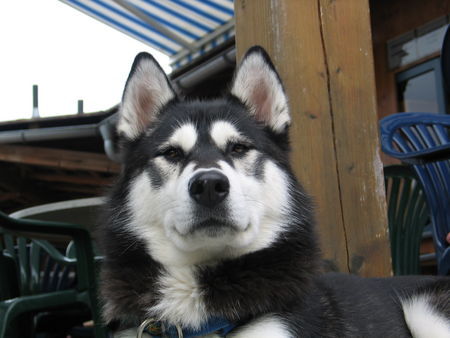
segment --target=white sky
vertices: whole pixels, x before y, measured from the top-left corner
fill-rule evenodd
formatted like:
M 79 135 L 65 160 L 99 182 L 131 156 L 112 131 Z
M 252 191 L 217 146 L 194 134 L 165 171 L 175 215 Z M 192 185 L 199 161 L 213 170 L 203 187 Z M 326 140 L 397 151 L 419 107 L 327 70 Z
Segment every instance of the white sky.
M 16 0 L 12 1 L 0 1 L 0 121 L 30 118 L 32 114 L 32 84 L 39 84 L 39 111 L 41 117 L 73 114 L 77 112 L 77 100 L 84 99 L 84 112 L 91 112 L 108 109 L 120 101 L 124 85 L 135 56 L 140 51 L 150 52 L 161 64 L 166 71 L 170 71 L 169 58 L 146 45 L 104 24 L 57 0 Z

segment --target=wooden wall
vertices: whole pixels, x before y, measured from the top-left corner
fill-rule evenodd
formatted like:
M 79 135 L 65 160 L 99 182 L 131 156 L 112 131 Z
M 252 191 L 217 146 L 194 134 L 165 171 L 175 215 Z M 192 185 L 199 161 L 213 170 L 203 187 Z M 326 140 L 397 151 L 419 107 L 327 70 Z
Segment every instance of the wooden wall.
M 395 73 L 399 70 L 393 71 L 389 70 L 387 55 L 387 41 L 427 23 L 437 18 L 450 13 L 450 0 L 372 0 L 371 5 L 372 31 L 375 70 L 377 93 L 377 105 L 379 118 L 397 112 L 397 104 L 395 82 Z
M 235 4 L 236 22 L 236 38 L 238 58 L 252 45 L 261 45 L 269 52 L 284 82 L 290 101 L 293 123 L 291 134 L 294 151 L 292 155 L 293 165 L 297 175 L 316 199 L 318 224 L 324 256 L 340 271 L 348 271 L 365 276 L 381 276 L 391 274 L 382 167 L 378 151 L 378 135 L 370 24 L 368 0 L 349 0 L 345 1 L 317 0 L 300 1 L 236 0 Z
M 377 104 L 378 116 L 380 119 L 398 111 L 397 102 L 397 96 L 395 80 L 395 73 L 403 69 L 389 70 L 387 52 L 387 41 L 414 29 L 431 21 L 442 16 L 450 13 L 450 0 L 372 0 L 370 3 L 373 45 L 375 72 L 377 95 Z M 382 155 L 383 163 L 388 164 L 397 163 L 397 161 L 387 156 Z M 425 60 L 418 60 L 419 64 Z

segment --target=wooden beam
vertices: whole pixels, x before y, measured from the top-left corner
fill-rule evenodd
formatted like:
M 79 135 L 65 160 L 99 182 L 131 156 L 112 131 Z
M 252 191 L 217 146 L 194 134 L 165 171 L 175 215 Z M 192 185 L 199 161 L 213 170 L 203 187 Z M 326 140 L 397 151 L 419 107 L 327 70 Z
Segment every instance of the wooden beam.
M 375 92 L 371 43 L 369 8 L 367 0 L 332 1 L 328 0 L 295 1 L 283 0 L 275 2 L 268 0 L 235 0 L 237 53 L 239 58 L 251 45 L 262 45 L 269 53 L 281 75 L 289 97 L 293 119 L 291 134 L 293 149 L 292 159 L 295 172 L 316 199 L 319 230 L 324 255 L 339 271 L 348 271 L 365 276 L 383 276 L 391 274 L 383 175 L 378 151 L 379 147 L 375 101 Z
M 108 185 L 112 182 L 113 178 L 108 178 L 87 176 L 83 176 L 62 174 L 57 174 L 45 173 L 47 174 L 39 173 L 31 173 L 29 178 L 42 181 L 51 182 L 60 182 L 81 185 L 100 186 L 104 186 Z
M 112 173 L 118 173 L 120 170 L 120 166 L 108 159 L 106 155 L 95 153 L 47 148 L 27 146 L 7 145 L 0 145 L 0 161 L 42 166 L 65 169 L 74 170 L 92 171 Z
M 61 183 L 60 183 L 49 186 L 49 190 L 62 192 L 69 193 L 79 193 L 88 195 L 93 196 L 100 196 L 104 193 L 104 189 L 103 189 L 99 187 L 92 187 L 80 185 L 67 184 Z
M 23 176 L 21 170 L 15 164 L 5 165 L 0 166 L 0 189 L 12 192 L 20 191 L 23 184 Z
M 0 202 L 8 201 L 12 200 L 16 200 L 20 198 L 21 196 L 22 195 L 18 192 L 1 192 L 0 197 Z

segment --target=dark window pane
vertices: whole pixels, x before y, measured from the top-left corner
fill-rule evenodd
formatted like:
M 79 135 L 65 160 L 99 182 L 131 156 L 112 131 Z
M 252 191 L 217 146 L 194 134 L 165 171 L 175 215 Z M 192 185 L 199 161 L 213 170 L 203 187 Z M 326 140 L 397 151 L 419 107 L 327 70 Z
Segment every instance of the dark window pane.
M 439 105 L 437 95 L 435 73 L 433 70 L 421 74 L 399 83 L 399 96 L 401 111 L 408 112 L 439 112 Z

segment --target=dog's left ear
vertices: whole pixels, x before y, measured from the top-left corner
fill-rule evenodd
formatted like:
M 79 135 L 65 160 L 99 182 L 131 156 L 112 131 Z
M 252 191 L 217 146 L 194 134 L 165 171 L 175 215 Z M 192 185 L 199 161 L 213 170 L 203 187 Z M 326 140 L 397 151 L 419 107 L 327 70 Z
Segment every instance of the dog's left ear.
M 231 94 L 238 98 L 249 107 L 251 113 L 257 121 L 260 121 L 272 129 L 275 133 L 283 133 L 289 125 L 291 121 L 288 104 L 288 100 L 285 94 L 284 89 L 279 76 L 274 67 L 268 55 L 263 48 L 256 46 L 249 49 L 245 55 L 235 75 L 231 90 Z

